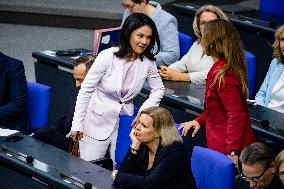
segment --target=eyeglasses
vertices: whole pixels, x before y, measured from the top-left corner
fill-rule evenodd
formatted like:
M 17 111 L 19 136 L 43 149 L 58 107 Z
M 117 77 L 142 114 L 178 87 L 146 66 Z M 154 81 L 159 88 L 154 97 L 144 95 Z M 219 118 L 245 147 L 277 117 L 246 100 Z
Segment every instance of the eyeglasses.
M 132 5 L 121 3 L 121 4 L 124 9 L 129 9 L 127 10 L 133 11 L 134 7 L 138 4 L 134 3 Z
M 244 173 L 241 173 L 241 177 L 245 180 L 249 182 L 250 181 L 254 182 L 255 183 L 259 182 L 261 178 L 270 167 L 270 165 L 268 168 L 264 169 L 264 171 L 258 176 L 251 177 L 247 177 L 244 175 L 242 174 Z

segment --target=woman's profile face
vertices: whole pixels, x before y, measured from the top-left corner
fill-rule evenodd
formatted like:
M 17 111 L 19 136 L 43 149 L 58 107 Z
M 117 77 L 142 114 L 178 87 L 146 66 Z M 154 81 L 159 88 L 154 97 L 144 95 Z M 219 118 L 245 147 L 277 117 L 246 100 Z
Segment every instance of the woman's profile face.
M 214 20 L 218 18 L 216 14 L 212 12 L 204 12 L 202 13 L 201 14 L 199 20 L 199 26 L 201 34 L 201 36 L 203 36 L 204 24 L 210 21 Z
M 279 42 L 280 46 L 279 44 L 280 47 L 280 50 L 283 57 L 284 55 L 284 32 L 283 30 L 280 36 Z
M 284 162 L 282 162 L 279 167 L 279 177 L 283 185 L 284 185 Z
M 135 135 L 139 141 L 140 141 L 143 143 L 148 143 L 154 141 L 158 136 L 156 130 L 153 125 L 153 120 L 149 115 L 145 114 L 141 114 L 138 124 L 135 128 Z
M 149 26 L 145 25 L 133 31 L 130 36 L 130 44 L 134 53 L 138 55 L 139 55 L 144 52 L 144 51 L 149 45 L 151 40 L 152 34 L 152 30 Z

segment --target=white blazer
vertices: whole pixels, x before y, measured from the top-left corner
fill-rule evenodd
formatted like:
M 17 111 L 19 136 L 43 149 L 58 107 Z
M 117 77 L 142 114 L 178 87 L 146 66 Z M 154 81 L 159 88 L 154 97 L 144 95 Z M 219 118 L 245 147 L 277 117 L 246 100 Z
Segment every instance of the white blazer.
M 100 52 L 93 65 L 88 72 L 84 81 L 83 82 L 77 98 L 73 121 L 71 131 L 80 131 L 98 140 L 104 140 L 108 138 L 113 131 L 122 108 L 128 115 L 132 115 L 134 110 L 133 100 L 140 92 L 146 80 L 151 88 L 151 93 L 148 99 L 144 102 L 139 111 L 152 106 L 158 106 L 164 94 L 164 87 L 156 66 L 155 62 L 144 57 L 142 62 L 139 58 L 138 65 L 133 76 L 134 84 L 125 96 L 121 97 L 123 70 L 124 59 L 117 58 L 113 53 L 117 51 L 118 47 L 113 47 Z

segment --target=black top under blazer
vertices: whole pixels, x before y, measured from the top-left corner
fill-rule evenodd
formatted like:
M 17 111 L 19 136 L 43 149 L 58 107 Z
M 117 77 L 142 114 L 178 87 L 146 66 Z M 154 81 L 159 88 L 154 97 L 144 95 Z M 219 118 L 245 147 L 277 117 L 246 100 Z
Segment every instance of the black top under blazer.
M 26 130 L 27 120 L 26 114 L 27 100 L 27 84 L 24 67 L 22 62 L 18 60 L 12 58 L 5 55 L 0 52 L 0 127 L 3 128 L 13 129 L 22 131 Z
M 143 189 L 186 189 L 195 188 L 190 186 L 189 162 L 188 155 L 182 143 L 178 142 L 174 142 L 174 143 L 168 146 L 164 147 L 159 146 L 157 150 L 153 165 L 151 169 L 147 170 L 148 162 L 148 149 L 145 145 L 141 145 L 140 149 L 136 155 L 132 153 L 130 149 L 128 151 L 122 163 L 121 169 L 118 172 L 115 179 L 115 184 L 121 185 L 128 188 Z

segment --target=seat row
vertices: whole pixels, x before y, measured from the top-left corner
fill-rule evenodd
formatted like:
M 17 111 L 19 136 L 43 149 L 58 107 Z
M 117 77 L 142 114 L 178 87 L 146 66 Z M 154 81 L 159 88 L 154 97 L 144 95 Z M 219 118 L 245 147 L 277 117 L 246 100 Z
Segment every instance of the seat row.
M 251 53 L 245 50 L 244 52 L 245 60 L 247 71 L 248 82 L 249 92 L 249 97 L 250 99 L 254 99 L 255 84 L 256 70 L 256 56 Z M 179 36 L 180 54 L 180 58 L 184 56 L 187 53 L 191 46 L 193 42 L 193 39 L 189 35 L 179 32 Z

